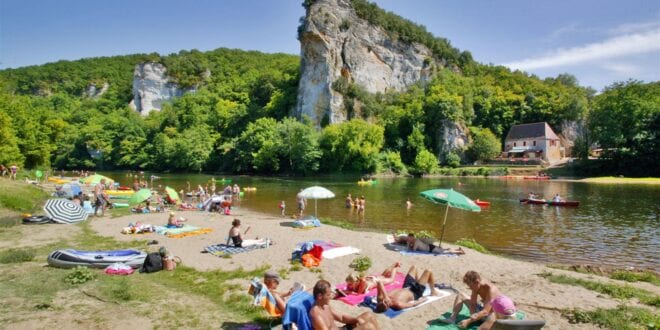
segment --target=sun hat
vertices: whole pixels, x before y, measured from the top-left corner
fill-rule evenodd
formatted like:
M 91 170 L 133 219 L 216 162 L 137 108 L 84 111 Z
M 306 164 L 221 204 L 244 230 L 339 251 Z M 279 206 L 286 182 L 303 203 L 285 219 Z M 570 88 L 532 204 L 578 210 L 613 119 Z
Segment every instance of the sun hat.
M 281 280 L 279 274 L 274 271 L 266 271 L 264 275 L 264 279 L 270 279 L 275 280 L 279 283 Z

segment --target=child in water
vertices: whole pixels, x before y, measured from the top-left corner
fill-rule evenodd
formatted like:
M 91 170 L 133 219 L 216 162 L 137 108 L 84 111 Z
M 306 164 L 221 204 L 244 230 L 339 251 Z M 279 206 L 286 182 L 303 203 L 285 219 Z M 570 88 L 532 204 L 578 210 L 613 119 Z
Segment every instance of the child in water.
M 280 208 L 281 212 L 281 216 L 283 217 L 285 216 L 285 212 L 286 206 L 285 201 L 281 201 L 278 206 Z

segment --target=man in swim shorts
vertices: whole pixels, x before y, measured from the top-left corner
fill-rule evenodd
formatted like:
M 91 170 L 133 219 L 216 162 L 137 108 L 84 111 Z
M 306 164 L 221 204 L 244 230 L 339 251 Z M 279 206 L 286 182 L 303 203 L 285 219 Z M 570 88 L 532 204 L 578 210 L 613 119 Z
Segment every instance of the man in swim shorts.
M 485 320 L 478 329 L 490 329 L 497 319 L 514 319 L 517 310 L 512 300 L 508 297 L 502 294 L 496 286 L 488 281 L 482 279 L 478 273 L 474 271 L 468 271 L 464 276 L 463 281 L 471 290 L 471 297 L 469 298 L 460 292 L 455 299 L 453 312 L 450 317 L 441 321 L 447 323 L 455 323 L 458 314 L 462 308 L 462 304 L 466 304 L 470 311 L 471 315 L 469 318 L 458 323 L 458 327 L 467 328 L 471 324 L 480 320 Z M 479 296 L 483 302 L 483 307 L 481 310 L 477 302 Z
M 412 251 L 416 251 L 427 252 L 437 254 L 447 253 L 451 253 L 460 255 L 461 254 L 465 254 L 465 251 L 460 247 L 453 249 L 444 249 L 439 246 L 433 244 L 427 243 L 415 237 L 414 233 L 409 233 L 406 241 L 408 248 L 408 250 Z
M 434 279 L 433 275 L 429 270 L 425 270 L 419 278 L 417 275 L 417 269 L 413 264 L 407 274 L 402 288 L 393 290 L 388 292 L 385 290 L 383 282 L 378 281 L 378 289 L 376 311 L 378 313 L 384 312 L 389 308 L 399 310 L 416 306 L 423 303 L 427 298 L 423 296 L 427 286 L 431 288 L 433 294 L 439 294 L 439 292 L 434 286 Z

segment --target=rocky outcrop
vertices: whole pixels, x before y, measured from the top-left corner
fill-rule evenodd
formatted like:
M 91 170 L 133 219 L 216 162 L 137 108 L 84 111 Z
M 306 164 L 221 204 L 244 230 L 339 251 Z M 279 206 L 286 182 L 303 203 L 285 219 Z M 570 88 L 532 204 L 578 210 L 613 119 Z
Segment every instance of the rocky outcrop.
M 347 120 L 343 95 L 333 89 L 333 83 L 342 77 L 350 83 L 354 83 L 370 93 L 385 92 L 391 89 L 399 91 L 417 82 L 427 80 L 430 76 L 432 52 L 423 45 L 405 43 L 392 38 L 380 27 L 372 25 L 357 16 L 349 0 L 316 0 L 308 9 L 299 36 L 301 43 L 301 77 L 298 90 L 297 113 L 298 117 L 307 116 L 318 126 L 322 121 L 332 123 Z
M 166 67 L 159 63 L 151 62 L 136 65 L 134 70 L 133 87 L 133 92 L 134 98 L 129 105 L 145 117 L 148 113 L 155 110 L 158 111 L 162 108 L 162 104 L 176 97 L 182 96 L 186 92 L 195 90 L 193 89 L 181 89 L 174 83 L 169 81 L 166 72 Z
M 586 135 L 585 127 L 584 122 L 580 121 L 570 121 L 566 120 L 562 121 L 560 129 L 561 131 L 558 135 L 561 141 L 561 145 L 565 148 L 564 156 L 577 156 L 573 154 L 573 148 L 577 139 Z
M 84 97 L 96 99 L 100 97 L 108 90 L 109 86 L 108 82 L 104 82 L 100 89 L 96 84 L 89 84 L 85 92 L 84 93 Z
M 463 157 L 463 152 L 467 147 L 469 142 L 466 128 L 464 126 L 449 120 L 443 120 L 441 128 L 437 132 L 438 136 L 437 141 L 439 141 L 438 152 L 437 157 L 442 160 L 443 160 L 446 154 L 450 152 L 454 152 Z

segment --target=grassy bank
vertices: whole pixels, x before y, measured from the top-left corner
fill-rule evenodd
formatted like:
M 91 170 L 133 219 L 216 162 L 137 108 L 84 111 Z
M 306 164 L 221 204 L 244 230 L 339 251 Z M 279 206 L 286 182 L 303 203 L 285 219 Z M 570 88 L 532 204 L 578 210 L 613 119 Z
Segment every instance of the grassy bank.
M 48 194 L 38 187 L 28 184 L 23 181 L 11 181 L 5 178 L 0 178 L 0 226 L 6 227 L 15 225 L 20 223 L 22 213 L 32 213 L 41 212 L 41 208 L 48 197 Z

